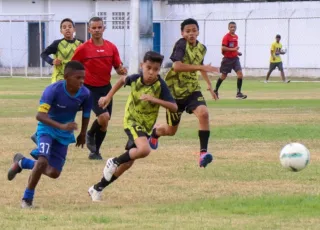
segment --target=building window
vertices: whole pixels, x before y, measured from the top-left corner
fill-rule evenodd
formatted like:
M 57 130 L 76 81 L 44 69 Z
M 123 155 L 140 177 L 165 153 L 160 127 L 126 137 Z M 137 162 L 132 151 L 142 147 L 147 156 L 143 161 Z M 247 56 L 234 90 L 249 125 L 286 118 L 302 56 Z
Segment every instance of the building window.
M 102 19 L 105 26 L 106 28 L 107 26 L 107 12 L 98 12 L 98 17 L 100 17 Z
M 130 12 L 112 12 L 112 29 L 118 30 L 129 29 L 130 29 Z

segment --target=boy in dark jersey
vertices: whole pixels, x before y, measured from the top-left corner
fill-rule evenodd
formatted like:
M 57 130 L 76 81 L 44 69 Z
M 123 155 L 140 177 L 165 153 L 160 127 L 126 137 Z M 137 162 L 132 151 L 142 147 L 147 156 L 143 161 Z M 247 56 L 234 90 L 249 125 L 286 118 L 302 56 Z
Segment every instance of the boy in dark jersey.
M 98 102 L 99 98 L 107 95 L 112 87 L 110 81 L 112 68 L 114 68 L 119 75 L 126 74 L 127 70 L 122 65 L 122 64 L 117 47 L 109 41 L 103 39 L 103 34 L 105 27 L 101 18 L 97 17 L 94 17 L 89 20 L 89 31 L 92 37 L 92 38 L 77 48 L 72 59 L 79 61 L 85 66 L 86 72 L 85 86 L 90 90 L 93 103 L 93 111 L 96 115 L 97 119 L 93 123 L 87 134 L 87 148 L 90 150 L 89 159 L 94 160 L 102 160 L 100 152 L 100 148 L 106 136 L 108 124 L 112 114 L 112 101 L 107 107 L 103 109 L 99 107 Z
M 99 101 L 99 105 L 105 108 L 109 104 L 114 94 L 123 86 L 131 85 L 131 91 L 126 104 L 124 120 L 124 127 L 125 131 L 128 136 L 128 141 L 125 148 L 126 152 L 117 157 L 108 159 L 104 171 L 101 181 L 95 185 L 89 188 L 89 193 L 93 201 L 101 201 L 101 193 L 103 189 L 118 178 L 123 173 L 130 168 L 136 159 L 147 157 L 151 151 L 148 141 L 148 138 L 157 119 L 160 106 L 161 106 L 173 112 L 177 112 L 177 106 L 165 82 L 160 78 L 159 73 L 161 65 L 163 60 L 163 56 L 153 51 L 150 51 L 145 54 L 143 62 L 141 65 L 142 70 L 142 74 L 136 74 L 129 76 L 122 76 L 118 82 L 113 87 L 106 97 L 102 97 Z
M 168 110 L 166 114 L 167 121 L 167 125 L 159 125 L 158 127 L 154 128 L 150 139 L 150 145 L 152 149 L 157 149 L 158 145 L 158 138 L 161 136 L 173 136 L 177 132 L 182 115 L 184 111 L 190 114 L 195 114 L 199 121 L 200 156 L 199 161 L 199 167 L 205 167 L 211 162 L 213 158 L 211 154 L 207 152 L 209 138 L 210 134 L 209 119 L 208 111 L 205 100 L 201 92 L 199 80 L 199 71 L 207 84 L 208 89 L 215 100 L 216 96 L 213 90 L 207 72 L 218 72 L 218 69 L 210 65 L 204 65 L 203 62 L 207 50 L 205 46 L 197 40 L 199 33 L 199 29 L 198 22 L 193 19 L 186 19 L 181 24 L 181 30 L 182 38 L 176 42 L 170 59 L 174 62 L 172 67 L 165 77 L 165 81 L 177 103 L 178 107 L 178 111 L 174 113 Z
M 60 32 L 63 34 L 64 38 L 56 40 L 44 50 L 41 54 L 41 58 L 49 64 L 54 66 L 51 81 L 52 84 L 60 80 L 64 80 L 64 70 L 65 66 L 71 59 L 76 49 L 76 48 L 83 42 L 79 40 L 72 37 L 75 31 L 74 22 L 70 18 L 66 18 L 61 21 L 60 26 Z M 38 151 L 34 148 L 30 154 L 37 160 Z M 32 141 L 37 145 L 37 138 L 35 133 L 31 137 Z M 54 55 L 54 58 L 51 58 L 50 55 Z
M 54 66 L 52 77 L 52 83 L 64 79 L 64 70 L 65 66 L 71 59 L 77 47 L 83 42 L 78 39 L 73 38 L 74 31 L 75 33 L 74 22 L 70 18 L 66 18 L 61 21 L 60 26 L 60 31 L 64 37 L 64 38 L 56 40 L 44 50 L 41 54 L 41 58 L 49 64 Z M 54 58 L 49 57 L 53 54 Z
M 226 78 L 229 72 L 230 74 L 233 69 L 236 72 L 237 76 L 237 90 L 236 99 L 246 99 L 247 95 L 242 94 L 241 89 L 242 87 L 243 75 L 241 66 L 238 55 L 239 57 L 243 54 L 237 50 L 239 50 L 238 41 L 238 37 L 235 33 L 236 29 L 236 23 L 231 21 L 228 25 L 229 33 L 228 33 L 223 37 L 222 44 L 222 53 L 224 57 L 223 58 L 221 64 L 220 71 L 222 75 L 221 76 L 217 81 L 215 91 L 215 92 L 218 97 L 218 92 L 219 88 L 222 83 Z
M 40 100 L 40 104 L 36 118 L 39 122 L 37 127 L 38 147 L 39 154 L 37 161 L 24 157 L 21 153 L 14 154 L 13 163 L 8 172 L 8 180 L 12 180 L 19 173 L 24 169 L 32 170 L 29 178 L 27 187 L 24 194 L 21 205 L 22 208 L 32 208 L 33 199 L 35 190 L 42 174 L 54 179 L 59 177 L 65 162 L 69 144 L 76 142 L 76 146 L 83 146 L 85 142 L 86 133 L 89 121 L 91 109 L 91 102 L 89 90 L 83 86 L 85 71 L 83 66 L 80 62 L 72 61 L 66 64 L 64 71 L 64 81 L 59 81 L 48 86 L 44 91 Z M 76 140 L 73 132 L 78 127 L 74 120 L 79 108 L 83 109 L 82 124 L 80 133 Z

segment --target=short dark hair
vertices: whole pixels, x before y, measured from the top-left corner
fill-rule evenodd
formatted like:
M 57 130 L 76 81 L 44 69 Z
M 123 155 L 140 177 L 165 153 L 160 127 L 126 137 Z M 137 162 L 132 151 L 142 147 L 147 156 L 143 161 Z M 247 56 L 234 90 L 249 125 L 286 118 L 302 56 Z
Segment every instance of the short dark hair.
M 73 20 L 69 18 L 66 18 L 62 20 L 60 24 L 60 30 L 62 28 L 62 24 L 65 22 L 70 22 L 74 28 L 75 26 Z
M 233 21 L 232 21 L 230 22 L 229 22 L 228 26 L 232 25 L 236 25 L 237 24 Z
M 187 25 L 191 25 L 193 24 L 197 26 L 197 27 L 199 31 L 199 26 L 198 22 L 194 19 L 193 18 L 189 18 L 185 20 L 181 23 L 181 31 L 183 31 L 185 26 Z
M 97 22 L 101 21 L 103 24 L 103 19 L 100 17 L 95 16 L 95 17 L 90 18 L 89 22 L 89 26 L 91 22 Z
M 277 34 L 276 37 L 277 38 L 281 38 L 281 35 Z
M 145 53 L 143 60 L 143 62 L 149 61 L 153 62 L 160 63 L 160 65 L 162 64 L 164 57 L 164 56 L 156 52 L 152 51 L 149 51 Z
M 73 71 L 80 71 L 85 70 L 85 69 L 82 63 L 78 61 L 71 61 L 67 63 L 64 70 L 64 75 L 65 75 Z

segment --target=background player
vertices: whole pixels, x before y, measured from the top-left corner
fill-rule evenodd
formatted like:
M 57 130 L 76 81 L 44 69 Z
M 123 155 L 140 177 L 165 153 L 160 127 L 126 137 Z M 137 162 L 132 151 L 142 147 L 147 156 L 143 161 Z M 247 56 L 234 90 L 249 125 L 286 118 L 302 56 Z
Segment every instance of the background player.
M 64 37 L 62 39 L 56 40 L 44 50 L 41 54 L 41 58 L 49 64 L 54 66 L 52 76 L 52 83 L 56 82 L 56 81 L 64 79 L 64 70 L 65 66 L 71 59 L 76 49 L 82 42 L 82 41 L 73 37 L 75 31 L 74 22 L 70 18 L 66 18 L 61 21 L 60 26 L 60 31 Z M 54 55 L 53 59 L 49 56 L 53 54 Z
M 106 107 L 110 103 L 113 96 L 122 86 L 127 85 L 131 86 L 131 91 L 126 104 L 124 120 L 124 128 L 129 139 L 126 146 L 126 152 L 118 157 L 108 159 L 104 171 L 104 175 L 99 183 L 89 188 L 89 193 L 93 201 L 99 201 L 101 198 L 101 191 L 120 176 L 125 171 L 129 169 L 133 164 L 134 160 L 148 156 L 151 150 L 148 142 L 148 138 L 157 119 L 160 106 L 161 106 L 173 112 L 177 112 L 177 106 L 167 87 L 166 83 L 160 78 L 159 73 L 163 59 L 163 56 L 153 51 L 149 51 L 145 55 L 141 66 L 142 70 L 142 74 L 137 74 L 129 76 L 122 76 L 118 82 L 114 86 L 107 96 L 100 99 L 99 103 L 102 107 Z
M 246 99 L 247 95 L 242 94 L 241 92 L 243 77 L 242 69 L 238 55 L 239 57 L 243 54 L 237 50 L 239 50 L 238 41 L 238 37 L 235 33 L 236 29 L 236 23 L 231 21 L 228 25 L 229 33 L 228 33 L 223 37 L 222 44 L 222 53 L 224 57 L 223 58 L 221 63 L 220 72 L 222 73 L 221 77 L 217 80 L 215 91 L 218 97 L 218 91 L 220 86 L 227 76 L 233 70 L 236 72 L 237 76 L 237 91 L 236 98 L 239 99 Z
M 276 35 L 276 40 L 271 46 L 271 53 L 269 70 L 266 77 L 265 83 L 268 83 L 269 78 L 273 70 L 277 67 L 281 74 L 282 81 L 285 83 L 289 83 L 290 81 L 291 80 L 286 80 L 283 68 L 283 65 L 282 60 L 280 55 L 282 54 L 282 55 L 286 53 L 284 52 L 282 52 L 282 45 L 280 42 L 281 38 L 280 34 Z
M 199 33 L 199 29 L 198 22 L 192 18 L 184 20 L 181 24 L 181 34 L 183 38 L 179 39 L 174 46 L 172 54 L 170 58 L 173 62 L 173 66 L 165 76 L 165 80 L 170 90 L 178 105 L 178 111 L 174 112 L 167 110 L 166 116 L 167 118 L 167 125 L 161 125 L 153 130 L 150 140 L 150 147 L 157 150 L 158 144 L 158 138 L 161 136 L 173 136 L 177 132 L 181 117 L 184 111 L 195 114 L 199 121 L 200 156 L 199 161 L 200 167 L 206 167 L 212 160 L 212 155 L 207 152 L 209 138 L 210 134 L 209 119 L 208 111 L 205 100 L 201 92 L 201 89 L 199 81 L 199 71 L 206 82 L 209 91 L 214 99 L 217 99 L 216 95 L 213 91 L 207 72 L 218 72 L 219 69 L 210 65 L 203 65 L 203 61 L 207 50 L 205 46 L 197 40 Z
M 66 157 L 69 144 L 75 142 L 73 131 L 77 129 L 77 125 L 74 121 L 76 114 L 81 106 L 83 110 L 82 125 L 81 131 L 77 139 L 76 146 L 83 146 L 85 143 L 85 138 L 90 116 L 91 106 L 90 91 L 83 85 L 85 74 L 83 65 L 78 62 L 72 61 L 67 63 L 64 72 L 65 81 L 60 81 L 47 87 L 44 91 L 40 101 L 40 106 L 36 117 L 39 122 L 37 130 L 39 155 L 37 161 L 26 158 L 18 152 L 14 157 L 14 162 L 8 172 L 8 179 L 11 180 L 24 169 L 32 170 L 29 178 L 27 187 L 24 194 L 21 205 L 22 208 L 31 208 L 32 206 L 35 189 L 40 179 L 43 174 L 54 179 L 59 177 L 65 162 Z
M 90 129 L 87 133 L 87 146 L 90 151 L 89 159 L 102 159 L 100 152 L 101 145 L 106 135 L 109 120 L 110 120 L 112 112 L 112 100 L 107 107 L 103 109 L 99 107 L 98 102 L 99 98 L 107 95 L 112 87 L 110 81 L 112 68 L 113 66 L 119 75 L 126 74 L 127 70 L 122 65 L 118 50 L 114 44 L 108 41 L 103 39 L 103 34 L 105 27 L 101 18 L 97 17 L 94 17 L 89 20 L 89 31 L 92 37 L 92 38 L 79 47 L 72 58 L 72 60 L 80 61 L 85 67 L 86 72 L 85 85 L 90 91 L 93 102 L 93 110 L 97 117 L 97 118 L 93 123 Z

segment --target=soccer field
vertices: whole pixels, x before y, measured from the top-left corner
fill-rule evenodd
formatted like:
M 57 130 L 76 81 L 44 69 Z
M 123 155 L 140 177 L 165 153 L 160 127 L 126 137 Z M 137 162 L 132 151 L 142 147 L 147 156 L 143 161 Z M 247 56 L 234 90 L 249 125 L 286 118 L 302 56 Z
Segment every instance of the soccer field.
M 43 176 L 36 190 L 34 204 L 37 208 L 30 210 L 21 210 L 20 202 L 30 173 L 25 170 L 12 181 L 7 181 L 7 170 L 11 163 L 14 152 L 21 152 L 27 155 L 34 146 L 30 138 L 36 128 L 35 116 L 40 96 L 45 86 L 49 84 L 49 79 L 0 79 L 0 154 L 0 171 L 2 175 L 0 182 L 0 229 L 170 229 L 291 229 L 319 229 L 320 223 L 320 168 L 320 83 L 261 83 L 261 79 L 244 80 L 243 92 L 248 95 L 248 100 L 235 100 L 236 78 L 229 78 L 222 84 L 219 94 L 220 100 L 215 102 L 210 100 L 208 92 L 204 92 L 210 112 L 211 134 L 209 149 L 215 157 L 215 162 L 204 169 L 198 167 L 198 156 L 194 154 L 199 150 L 198 132 L 196 116 L 184 114 L 180 128 L 176 136 L 161 138 L 158 151 L 153 151 L 149 157 L 137 161 L 133 167 L 118 180 L 104 191 L 102 203 L 93 203 L 87 193 L 89 187 L 100 180 L 105 161 L 88 161 L 88 149 L 78 149 L 74 145 L 70 146 L 66 164 L 60 178 L 55 180 Z M 122 127 L 124 108 L 129 90 L 129 86 L 119 91 L 115 98 L 112 118 L 106 139 L 102 147 L 102 155 L 105 159 L 122 153 L 127 139 Z M 279 152 L 284 145 L 294 141 L 304 143 L 311 151 L 311 163 L 306 169 L 297 173 L 287 171 L 279 165 Z M 158 122 L 165 122 L 165 112 L 161 110 Z

